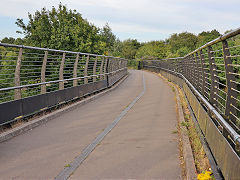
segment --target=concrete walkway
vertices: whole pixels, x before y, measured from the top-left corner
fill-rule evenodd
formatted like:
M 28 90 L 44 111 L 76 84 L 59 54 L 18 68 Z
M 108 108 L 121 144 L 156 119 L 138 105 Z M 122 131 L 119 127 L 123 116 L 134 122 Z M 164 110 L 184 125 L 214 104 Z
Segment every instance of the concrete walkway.
M 80 154 L 83 149 L 91 143 L 94 139 L 99 134 L 141 93 L 143 88 L 142 79 L 142 74 L 144 74 L 146 83 L 146 92 L 140 99 L 115 127 L 76 170 L 69 179 L 170 179 L 168 180 L 180 179 L 181 173 L 178 148 L 177 135 L 173 133 L 176 129 L 177 122 L 174 95 L 170 87 L 154 74 L 140 71 L 130 71 L 129 77 L 117 88 L 113 91 L 81 107 L 30 131 L 26 133 L 0 144 L 0 179 L 52 179 L 58 175 L 72 160 Z

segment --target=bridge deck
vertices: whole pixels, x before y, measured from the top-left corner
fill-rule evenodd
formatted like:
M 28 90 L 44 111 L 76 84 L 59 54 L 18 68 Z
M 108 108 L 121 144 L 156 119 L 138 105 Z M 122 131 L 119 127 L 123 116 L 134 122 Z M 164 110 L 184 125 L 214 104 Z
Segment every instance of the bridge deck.
M 138 71 L 130 71 L 129 77 L 117 88 L 113 91 L 64 115 L 15 138 L 0 144 L 1 155 L 0 156 L 0 179 L 16 178 L 27 179 L 51 179 L 55 177 L 76 157 L 80 155 L 82 150 L 87 146 L 139 95 L 143 91 L 142 74 L 144 74 L 146 85 L 146 92 L 120 121 L 117 125 L 103 140 L 80 166 L 76 170 L 69 179 L 122 179 L 131 178 L 154 179 L 158 178 L 167 179 L 180 179 L 180 165 L 178 149 L 177 134 L 172 133 L 177 129 L 175 124 L 177 124 L 174 95 L 170 87 L 159 78 L 151 73 Z

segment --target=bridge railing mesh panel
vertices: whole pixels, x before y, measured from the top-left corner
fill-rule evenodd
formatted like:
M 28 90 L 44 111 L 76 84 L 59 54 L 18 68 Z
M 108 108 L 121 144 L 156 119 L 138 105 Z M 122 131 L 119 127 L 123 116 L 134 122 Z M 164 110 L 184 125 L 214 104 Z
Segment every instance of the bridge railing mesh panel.
M 6 102 L 42 94 L 76 86 L 83 84 L 100 81 L 101 80 L 107 80 L 107 77 L 112 77 L 114 73 L 119 73 L 124 70 L 126 66 L 121 66 L 122 62 L 128 62 L 125 59 L 86 53 L 66 51 L 43 48 L 32 47 L 19 45 L 15 45 L 0 43 L 0 104 Z M 106 67 L 109 63 L 110 59 L 116 64 L 111 71 L 106 71 Z

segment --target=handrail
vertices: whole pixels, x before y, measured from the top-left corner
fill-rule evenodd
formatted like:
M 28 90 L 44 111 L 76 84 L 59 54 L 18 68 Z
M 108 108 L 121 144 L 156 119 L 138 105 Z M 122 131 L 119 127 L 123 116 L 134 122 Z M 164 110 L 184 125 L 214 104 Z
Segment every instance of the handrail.
M 94 54 L 89 53 L 77 52 L 73 51 L 59 50 L 55 49 L 43 48 L 30 46 L 20 45 L 13 44 L 3 43 L 0 42 L 0 46 L 9 47 L 19 48 L 28 49 L 34 50 L 47 51 L 57 52 L 64 53 L 78 54 L 83 55 L 95 56 L 102 57 L 112 58 L 114 56 L 109 56 Z M 125 60 L 124 58 L 116 57 L 115 57 L 113 58 L 118 58 L 119 59 Z

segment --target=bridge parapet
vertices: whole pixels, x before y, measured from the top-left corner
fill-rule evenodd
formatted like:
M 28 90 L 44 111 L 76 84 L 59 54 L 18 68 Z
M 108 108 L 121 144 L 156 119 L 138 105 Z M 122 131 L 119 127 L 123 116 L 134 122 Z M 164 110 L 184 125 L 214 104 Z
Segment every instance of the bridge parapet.
M 122 58 L 93 54 L 52 49 L 0 43 L 0 126 L 7 124 L 27 115 L 70 101 L 101 90 L 110 87 L 127 74 L 127 60 Z
M 183 57 L 154 60 L 144 60 L 140 62 L 139 67 L 164 74 L 166 76 L 171 80 L 182 86 L 193 110 L 203 133 L 205 136 L 215 158 L 224 175 L 225 179 L 238 179 L 240 176 L 240 160 L 239 156 L 240 150 L 240 80 L 240 44 L 235 43 L 236 36 L 240 34 L 240 28 L 239 28 L 220 37 L 206 44 L 185 56 Z

